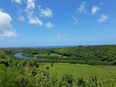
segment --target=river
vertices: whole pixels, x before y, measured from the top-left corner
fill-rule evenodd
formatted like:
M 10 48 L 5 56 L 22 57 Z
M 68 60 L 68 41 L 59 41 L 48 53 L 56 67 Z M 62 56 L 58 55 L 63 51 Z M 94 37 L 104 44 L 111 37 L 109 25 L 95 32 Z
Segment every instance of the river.
M 28 57 L 22 56 L 22 53 L 24 52 L 21 52 L 17 53 L 13 56 L 25 59 L 30 59 L 30 57 Z M 36 59 L 42 60 L 46 60 L 48 59 L 38 58 L 33 58 Z

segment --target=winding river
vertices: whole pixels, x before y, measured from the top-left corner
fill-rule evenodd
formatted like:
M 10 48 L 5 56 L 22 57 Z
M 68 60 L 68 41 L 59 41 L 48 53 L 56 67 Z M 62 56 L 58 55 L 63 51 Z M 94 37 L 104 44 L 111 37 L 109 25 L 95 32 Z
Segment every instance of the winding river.
M 22 56 L 22 53 L 24 52 L 21 52 L 17 53 L 13 56 L 25 59 L 30 59 L 30 57 L 28 57 Z M 36 59 L 42 60 L 46 60 L 48 59 L 38 58 L 33 58 Z

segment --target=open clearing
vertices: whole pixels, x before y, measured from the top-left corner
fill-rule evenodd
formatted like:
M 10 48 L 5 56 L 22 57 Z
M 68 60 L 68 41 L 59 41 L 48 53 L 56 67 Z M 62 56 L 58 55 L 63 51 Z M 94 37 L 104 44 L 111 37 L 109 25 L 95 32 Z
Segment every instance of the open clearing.
M 106 66 L 96 65 L 98 66 L 90 65 L 76 64 L 62 63 L 53 63 L 53 66 L 51 66 L 51 63 L 43 63 L 40 67 L 41 69 L 46 71 L 50 73 L 50 77 L 51 76 L 57 73 L 57 78 L 60 79 L 63 75 L 67 73 L 68 74 L 72 74 L 74 79 L 76 80 L 78 78 L 83 78 L 87 80 L 87 78 L 88 80 L 90 76 L 97 76 L 99 81 L 100 80 L 102 79 L 100 78 L 105 79 L 114 79 L 116 76 L 116 66 Z M 47 71 L 46 67 L 50 67 L 49 68 Z
M 34 57 L 43 56 L 49 56 L 52 57 L 50 56 L 61 57 L 66 58 L 66 56 L 63 56 L 59 54 L 53 53 L 49 53 L 51 54 L 35 54 Z
M 41 56 L 56 56 L 61 57 L 61 55 L 55 53 L 51 53 L 49 54 L 38 54 L 34 55 L 34 57 Z

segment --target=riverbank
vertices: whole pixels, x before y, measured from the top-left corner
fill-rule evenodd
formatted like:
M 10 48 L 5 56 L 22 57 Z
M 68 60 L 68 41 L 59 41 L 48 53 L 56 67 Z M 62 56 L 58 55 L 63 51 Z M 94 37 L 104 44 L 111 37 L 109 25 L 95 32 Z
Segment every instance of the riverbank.
M 19 58 L 28 59 L 36 59 L 43 60 L 47 60 L 42 58 L 29 57 L 22 56 L 22 53 L 24 52 L 18 52 L 20 53 L 16 53 L 14 56 Z
M 47 62 L 51 63 L 56 62 L 64 63 L 79 64 L 97 65 L 116 65 L 116 54 L 115 56 L 116 52 L 116 45 L 101 45 L 99 46 L 89 46 L 81 47 L 83 46 L 78 47 L 74 47 L 58 48 L 52 48 L 48 49 L 42 48 L 24 48 L 23 50 L 23 54 L 24 58 L 26 57 L 31 58 L 35 58 L 39 59 L 39 58 L 41 59 L 42 57 L 42 60 L 38 62 Z

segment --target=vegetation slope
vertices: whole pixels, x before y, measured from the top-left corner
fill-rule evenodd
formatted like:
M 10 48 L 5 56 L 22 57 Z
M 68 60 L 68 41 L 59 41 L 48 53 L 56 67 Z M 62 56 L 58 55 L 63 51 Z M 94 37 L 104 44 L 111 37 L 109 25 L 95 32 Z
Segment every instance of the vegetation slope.
M 116 87 L 116 79 L 115 62 L 115 56 L 116 46 L 114 45 L 110 45 L 112 46 L 98 46 L 80 47 L 60 48 L 44 49 L 40 49 L 32 48 L 34 49 L 29 48 L 13 49 L 1 49 L 0 52 L 0 87 Z M 18 52 L 21 52 L 24 51 L 24 54 L 22 55 L 32 56 L 36 55 L 37 58 L 41 57 L 46 59 L 47 60 L 31 59 L 23 59 L 15 57 L 14 54 Z M 94 64 L 92 65 L 81 65 L 75 64 L 73 63 L 77 63 Z M 105 65 L 114 65 L 112 66 L 101 66 L 102 64 Z M 59 62 L 67 62 L 66 64 L 62 63 L 56 63 Z M 70 72 L 77 72 L 78 75 Z M 93 74 L 91 74 L 91 70 L 94 70 Z M 46 55 L 38 55 L 40 54 L 48 54 Z M 51 62 L 49 63 L 44 63 L 42 62 Z M 99 71 L 95 73 L 95 70 L 97 70 Z M 84 77 L 83 77 L 79 76 L 82 75 L 82 73 Z M 101 64 L 97 66 L 94 66 L 98 64 Z M 53 54 L 58 54 L 54 56 L 53 55 Z M 55 69 L 57 69 L 56 72 L 55 71 L 54 73 Z M 65 72 L 63 71 L 64 69 L 65 71 Z M 86 77 L 87 75 L 87 78 L 84 78 Z M 84 56 L 87 55 L 86 57 Z M 61 74 L 63 75 L 58 75 Z

